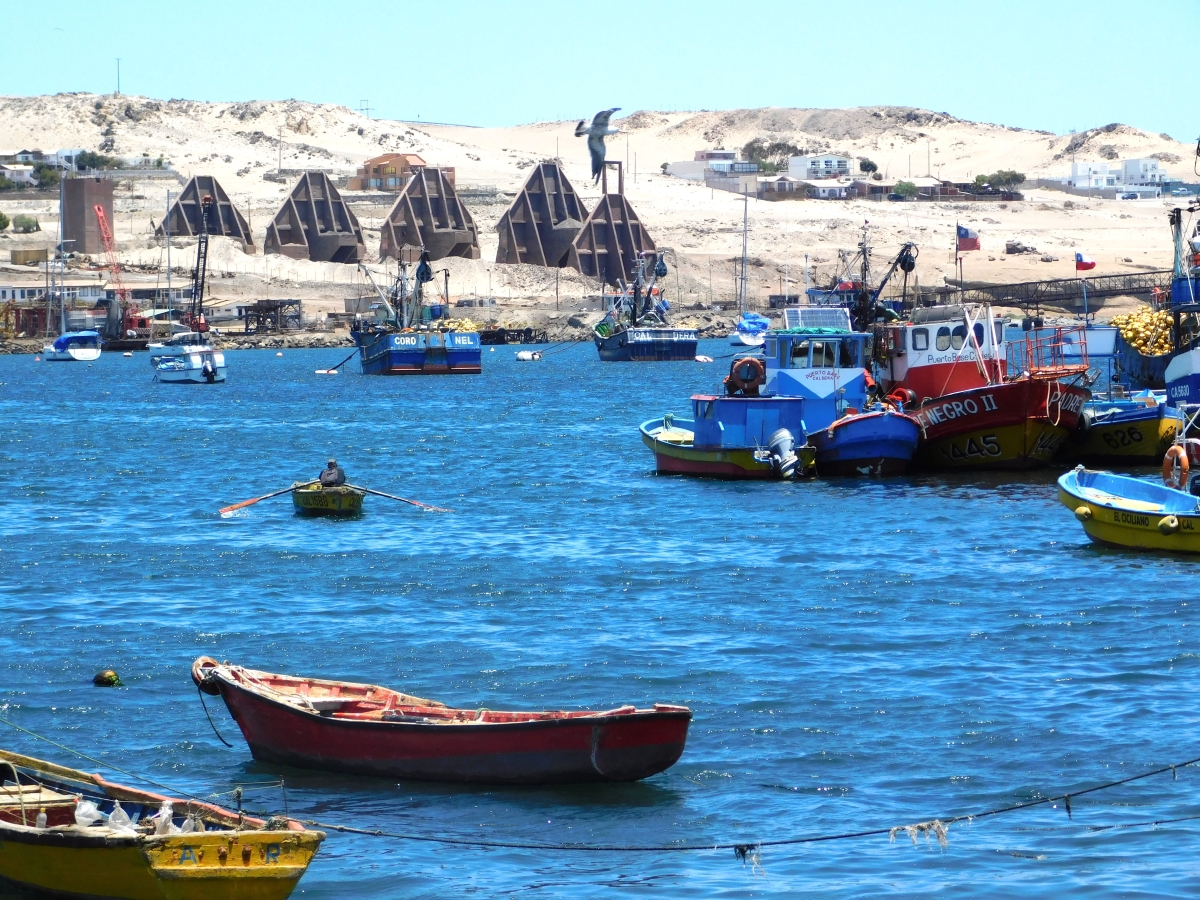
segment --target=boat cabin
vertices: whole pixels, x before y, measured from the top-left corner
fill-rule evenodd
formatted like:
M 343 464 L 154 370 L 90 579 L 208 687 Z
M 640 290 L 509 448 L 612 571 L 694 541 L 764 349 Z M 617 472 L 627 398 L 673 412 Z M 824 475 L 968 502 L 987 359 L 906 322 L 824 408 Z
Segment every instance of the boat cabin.
M 919 400 L 937 397 L 1003 380 L 1008 371 L 1003 321 L 994 319 L 988 306 L 972 309 L 957 305 L 916 309 L 909 322 L 875 326 L 875 377 L 889 391 L 900 387 L 912 390 Z
M 207 347 L 210 343 L 211 339 L 207 334 L 189 331 L 177 333 L 161 343 L 164 348 L 174 348 Z
M 698 449 L 737 449 L 751 447 L 767 447 L 770 435 L 779 428 L 786 428 L 802 444 L 806 433 L 804 417 L 805 401 L 797 397 L 730 397 L 711 395 L 693 395 L 691 399 L 694 424 L 693 446 Z
M 778 397 L 802 397 L 805 401 L 805 418 L 811 429 L 825 428 L 851 409 L 860 410 L 865 406 L 868 386 L 866 367 L 870 365 L 871 335 L 832 328 L 812 328 L 768 332 L 764 345 L 766 373 L 766 394 Z

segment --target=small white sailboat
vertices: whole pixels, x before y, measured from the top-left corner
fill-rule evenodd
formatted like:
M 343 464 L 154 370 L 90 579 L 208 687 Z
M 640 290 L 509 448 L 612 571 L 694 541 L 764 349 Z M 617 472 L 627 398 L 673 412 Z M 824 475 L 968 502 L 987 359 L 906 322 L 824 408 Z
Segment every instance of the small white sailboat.
M 47 361 L 82 361 L 89 362 L 98 359 L 102 351 L 101 337 L 97 331 L 64 332 L 51 344 L 44 345 L 43 358 Z
M 164 342 L 147 345 L 157 381 L 175 383 L 217 383 L 226 381 L 225 357 L 223 352 L 214 349 L 206 335 L 201 332 L 180 332 Z

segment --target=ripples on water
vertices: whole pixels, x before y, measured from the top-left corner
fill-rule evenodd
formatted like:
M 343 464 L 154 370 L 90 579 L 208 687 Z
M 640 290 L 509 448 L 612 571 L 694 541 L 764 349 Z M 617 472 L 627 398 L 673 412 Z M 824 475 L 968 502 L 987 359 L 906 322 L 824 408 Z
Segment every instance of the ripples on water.
M 337 351 L 230 352 L 230 382 L 212 388 L 152 384 L 145 355 L 64 366 L 0 357 L 0 512 L 5 717 L 62 743 L 201 794 L 285 774 L 292 813 L 370 828 L 499 840 L 628 843 L 747 841 L 885 827 L 990 808 L 1096 783 L 1197 755 L 1191 559 L 1097 549 L 1054 498 L 1053 473 L 744 485 L 657 477 L 636 425 L 669 409 L 685 415 L 690 392 L 716 389 L 725 364 L 601 365 L 582 344 L 533 364 L 516 364 L 511 347 L 485 354 L 484 375 L 421 379 L 314 376 Z M 1074 819 L 1046 807 L 951 828 L 949 849 L 878 838 L 765 850 L 759 874 L 724 852 L 664 855 L 476 850 L 331 834 L 301 886 L 307 897 L 615 896 L 745 897 L 821 889 L 852 897 L 897 894 L 1183 896 L 1195 892 L 1197 823 L 1101 832 L 1088 826 L 1200 814 L 1194 770 L 1074 800 Z M 547 708 L 685 702 L 696 712 L 685 756 L 669 772 L 639 784 L 520 789 L 411 784 L 284 769 L 254 762 L 221 703 L 209 707 L 234 749 L 221 746 L 206 722 L 187 669 L 200 653 L 272 670 L 381 683 L 464 706 Z M 456 509 L 442 516 L 371 496 L 358 521 L 299 520 L 284 496 L 221 520 L 217 508 L 315 475 L 334 454 L 353 482 Z M 2 746 L 86 769 L 61 751 L 3 727 Z M 95 690 L 90 675 L 111 665 L 128 687 Z M 251 794 L 249 805 L 280 807 L 277 792 Z

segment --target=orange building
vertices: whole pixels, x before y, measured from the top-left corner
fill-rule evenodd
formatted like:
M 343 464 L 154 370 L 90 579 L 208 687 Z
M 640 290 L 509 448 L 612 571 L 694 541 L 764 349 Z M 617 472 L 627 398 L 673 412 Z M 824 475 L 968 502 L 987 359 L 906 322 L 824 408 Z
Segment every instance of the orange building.
M 426 166 L 425 162 L 419 155 L 404 153 L 389 153 L 365 161 L 348 183 L 348 190 L 378 190 L 399 192 L 403 190 L 414 172 Z M 453 170 L 442 170 L 450 173 L 449 178 L 453 184 Z

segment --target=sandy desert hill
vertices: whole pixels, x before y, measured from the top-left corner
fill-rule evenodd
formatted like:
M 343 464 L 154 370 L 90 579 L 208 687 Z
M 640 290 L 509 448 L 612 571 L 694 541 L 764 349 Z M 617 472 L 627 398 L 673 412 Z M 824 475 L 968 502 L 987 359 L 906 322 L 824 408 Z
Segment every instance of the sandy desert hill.
M 469 205 L 481 230 L 482 260 L 449 260 L 452 295 L 493 293 L 500 301 L 553 297 L 555 273 L 532 267 L 495 265 L 496 222 L 536 161 L 561 157 L 568 176 L 590 207 L 600 193 L 591 183 L 584 141 L 573 137 L 574 121 L 491 128 L 371 119 L 345 107 L 294 101 L 211 103 L 113 95 L 67 94 L 35 97 L 0 97 L 0 150 L 86 148 L 126 157 L 163 157 L 182 175 L 213 174 L 250 216 L 260 254 L 248 258 L 231 245 L 214 247 L 212 265 L 227 277 L 214 281 L 213 296 L 300 296 L 333 310 L 362 285 L 354 268 L 261 256 L 261 236 L 288 187 L 262 178 L 281 164 L 284 170 L 315 168 L 350 175 L 362 160 L 389 151 L 416 152 L 431 164 L 455 166 L 459 184 L 494 185 L 501 194 Z M 739 148 L 752 139 L 789 142 L 808 150 L 870 157 L 889 177 L 931 174 L 959 181 L 1003 168 L 1021 170 L 1031 177 L 1067 174 L 1071 160 L 1156 156 L 1173 176 L 1191 177 L 1192 148 L 1165 136 L 1115 124 L 1066 135 L 961 120 L 947 114 L 897 106 L 848 109 L 764 109 L 688 112 L 635 111 L 613 122 L 623 133 L 609 140 L 609 157 L 627 160 L 626 193 L 660 247 L 671 248 L 677 298 L 687 301 L 727 298 L 734 292 L 733 261 L 741 254 L 741 198 L 661 173 L 661 163 L 691 159 L 696 150 L 714 147 Z M 865 201 L 750 202 L 751 291 L 755 297 L 778 291 L 784 275 L 802 281 L 806 257 L 815 274 L 831 275 L 840 250 L 853 250 L 867 221 L 879 255 L 890 255 L 907 239 L 922 247 L 918 274 L 922 284 L 940 283 L 953 269 L 951 247 L 956 220 L 979 230 L 984 252 L 970 254 L 964 272 L 970 280 L 1011 281 L 1073 276 L 1073 253 L 1080 249 L 1099 260 L 1098 274 L 1169 266 L 1171 250 L 1165 215 L 1171 199 L 1130 201 L 1084 199 L 1035 188 L 1022 203 L 884 203 Z M 116 232 L 126 262 L 159 266 L 164 250 L 151 231 L 177 182 L 134 180 L 117 185 Z M 0 246 L 46 242 L 56 222 L 53 199 L 0 200 L 0 210 L 37 213 L 47 231 L 25 238 L 6 236 Z M 346 193 L 367 232 L 368 250 L 374 255 L 387 202 Z M 558 285 L 564 299 L 596 293 L 596 283 L 564 271 Z M 1037 247 L 1038 254 L 1005 257 L 1007 239 Z M 175 266 L 188 253 L 187 242 L 176 242 Z

